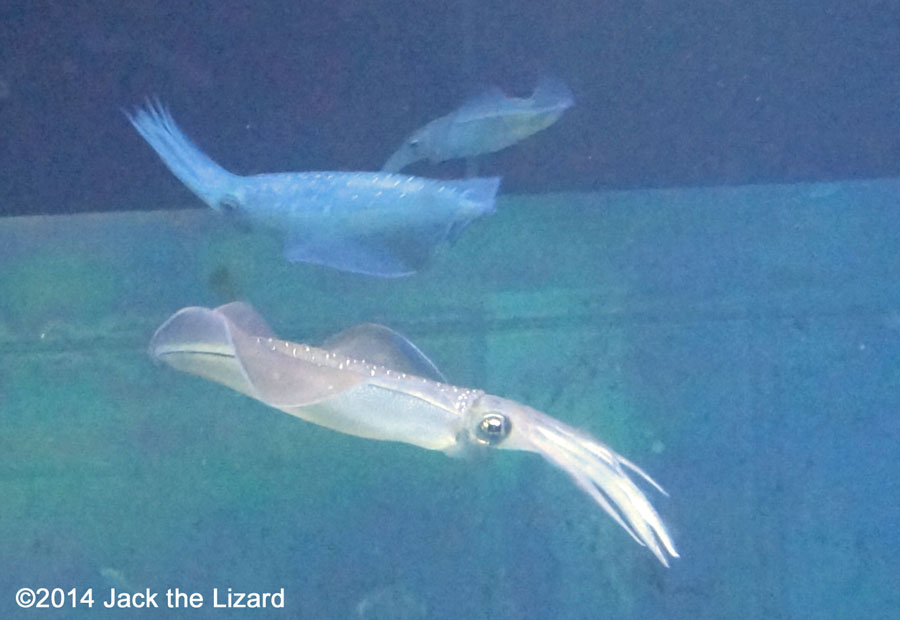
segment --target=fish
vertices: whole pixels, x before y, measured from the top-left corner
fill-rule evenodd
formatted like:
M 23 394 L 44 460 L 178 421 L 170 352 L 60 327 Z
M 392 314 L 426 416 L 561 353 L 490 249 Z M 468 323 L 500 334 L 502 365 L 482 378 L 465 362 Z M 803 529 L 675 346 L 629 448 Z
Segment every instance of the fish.
M 213 309 L 193 306 L 178 310 L 157 329 L 149 344 L 149 355 L 156 361 L 221 384 L 300 419 L 343 433 L 373 440 L 401 442 L 455 456 L 489 449 L 534 452 L 565 472 L 589 496 L 640 544 L 646 546 L 663 565 L 678 554 L 668 530 L 645 495 L 628 474 L 632 472 L 661 492 L 666 492 L 642 469 L 595 438 L 548 415 L 517 402 L 474 389 L 448 384 L 423 352 L 398 332 L 377 324 L 362 324 L 339 333 L 317 346 L 280 340 L 253 307 L 243 302 L 233 302 Z
M 414 163 L 426 159 L 434 163 L 455 159 L 472 157 L 505 149 L 554 124 L 574 103 L 574 98 L 569 88 L 560 80 L 545 77 L 537 85 L 530 98 L 507 97 L 498 87 L 492 87 L 469 99 L 458 109 L 427 124 L 410 135 L 383 165 L 382 171 L 397 172 Z
M 498 177 L 442 180 L 380 172 L 287 172 L 241 176 L 228 171 L 208 157 L 179 128 L 167 109 L 160 102 L 149 102 L 127 116 L 133 126 L 159 156 L 172 173 L 206 204 L 244 227 L 266 230 L 283 238 L 283 255 L 289 262 L 315 264 L 347 272 L 386 278 L 408 276 L 424 268 L 439 244 L 454 241 L 471 222 L 494 211 L 500 182 Z

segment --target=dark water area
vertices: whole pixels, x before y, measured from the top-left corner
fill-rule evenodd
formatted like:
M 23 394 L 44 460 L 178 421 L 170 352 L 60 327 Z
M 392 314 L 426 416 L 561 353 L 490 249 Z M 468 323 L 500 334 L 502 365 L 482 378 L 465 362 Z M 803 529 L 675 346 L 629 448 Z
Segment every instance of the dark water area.
M 551 5 L 535 1 L 481 3 L 470 0 L 447 3 L 349 0 L 258 3 L 222 0 L 189 3 L 29 2 L 14 0 L 0 8 L 0 171 L 0 214 L 52 213 L 197 206 L 133 133 L 121 112 L 155 96 L 167 103 L 188 134 L 225 167 L 242 174 L 286 170 L 376 170 L 401 140 L 418 126 L 455 108 L 470 94 L 493 84 L 513 94 L 527 95 L 541 76 L 557 76 L 574 90 L 576 105 L 556 126 L 511 149 L 484 158 L 482 173 L 503 175 L 506 192 L 713 185 L 880 177 L 895 174 L 899 157 L 897 95 L 900 90 L 900 4 L 826 2 L 653 2 L 568 0 Z M 454 162 L 412 169 L 431 176 L 460 176 L 462 167 Z

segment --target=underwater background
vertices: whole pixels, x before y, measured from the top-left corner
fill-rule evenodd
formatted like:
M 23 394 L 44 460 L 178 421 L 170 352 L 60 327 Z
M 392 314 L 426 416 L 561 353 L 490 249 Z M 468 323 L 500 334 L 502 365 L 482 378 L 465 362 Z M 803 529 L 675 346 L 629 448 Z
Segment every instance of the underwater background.
M 898 136 L 900 5 L 896 2 L 595 2 L 324 2 L 66 3 L 12 1 L 0 7 L 0 426 L 0 617 L 383 618 L 894 618 L 900 616 L 898 416 L 900 408 L 900 143 Z M 460 460 L 402 444 L 362 440 L 308 424 L 223 388 L 151 363 L 146 348 L 154 329 L 179 307 L 223 303 L 250 300 L 283 338 L 314 343 L 354 323 L 377 321 L 401 331 L 428 353 L 451 382 L 515 399 L 589 432 L 648 471 L 671 496 L 646 489 L 683 556 L 664 568 L 560 473 L 535 455 L 507 452 Z M 284 261 L 277 240 L 233 227 L 184 189 L 134 131 L 122 113 L 157 95 L 212 158 L 240 174 L 288 170 L 376 170 L 406 135 L 488 85 L 526 96 L 543 75 L 566 81 L 576 103 L 554 127 L 480 161 L 480 173 L 504 177 L 496 214 L 477 221 L 417 275 L 387 281 Z M 208 603 L 194 610 L 20 609 L 14 599 L 20 587 L 93 590 L 98 601 L 108 589 L 201 592 Z M 284 608 L 257 610 L 212 608 L 211 590 L 284 593 Z M 462 176 L 462 164 L 417 164 L 410 172 L 441 179 Z

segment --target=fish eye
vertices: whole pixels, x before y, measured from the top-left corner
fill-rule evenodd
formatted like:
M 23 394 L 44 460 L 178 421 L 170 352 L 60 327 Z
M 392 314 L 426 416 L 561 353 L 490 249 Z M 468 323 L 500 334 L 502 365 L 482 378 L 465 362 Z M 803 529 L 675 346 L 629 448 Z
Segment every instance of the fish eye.
M 483 416 L 476 426 L 475 433 L 475 439 L 480 443 L 484 445 L 495 445 L 499 443 L 507 437 L 511 429 L 511 423 L 508 417 L 496 412 L 490 412 Z
M 417 150 L 420 145 L 420 141 L 418 138 L 414 138 L 408 141 L 408 146 L 414 150 Z

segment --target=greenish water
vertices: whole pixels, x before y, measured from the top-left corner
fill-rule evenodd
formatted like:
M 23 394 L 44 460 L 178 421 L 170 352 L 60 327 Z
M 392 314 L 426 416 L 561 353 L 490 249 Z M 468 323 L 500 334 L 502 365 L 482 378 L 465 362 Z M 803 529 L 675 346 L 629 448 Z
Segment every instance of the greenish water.
M 385 282 L 282 261 L 276 241 L 235 231 L 206 211 L 16 218 L 0 220 L 0 558 L 0 617 L 175 617 L 173 610 L 114 612 L 101 609 L 21 610 L 13 602 L 20 587 L 92 588 L 99 602 L 111 588 L 202 593 L 205 605 L 181 612 L 191 618 L 243 618 L 249 610 L 212 608 L 211 591 L 284 592 L 285 607 L 255 615 L 276 618 L 644 618 L 889 617 L 900 601 L 888 575 L 900 545 L 891 523 L 896 521 L 900 303 L 896 181 L 646 191 L 503 198 L 495 216 L 475 224 L 423 274 Z M 429 353 L 451 382 L 519 400 L 593 434 L 649 471 L 672 495 L 648 494 L 670 528 L 683 557 L 666 570 L 560 473 L 537 456 L 503 453 L 465 461 L 399 444 L 365 441 L 304 423 L 216 385 L 154 365 L 145 353 L 149 337 L 166 316 L 186 305 L 212 306 L 238 299 L 251 301 L 283 338 L 312 343 L 356 322 L 375 321 L 399 329 Z

